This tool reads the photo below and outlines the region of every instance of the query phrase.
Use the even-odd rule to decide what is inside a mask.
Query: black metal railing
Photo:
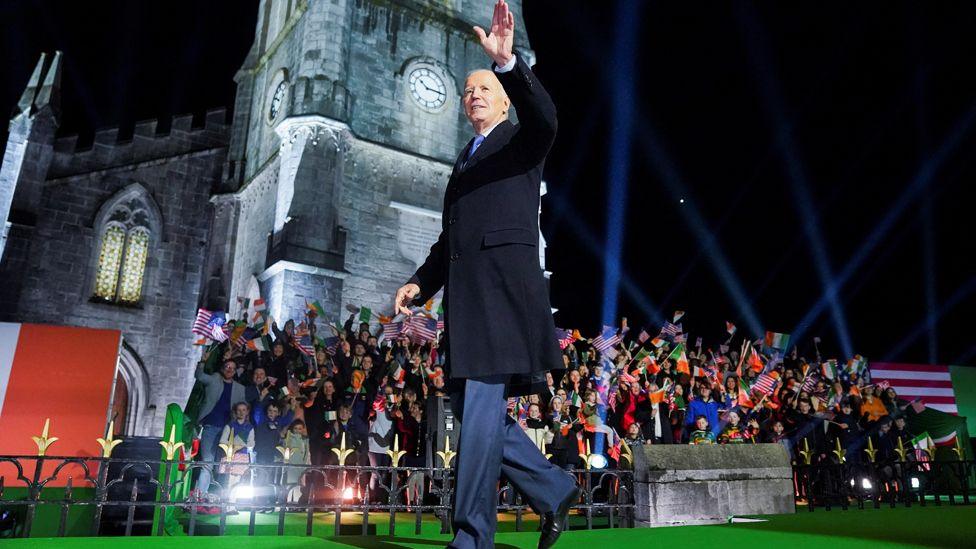
[[[811,513],[818,506],[828,510],[839,507],[845,511],[851,507],[862,509],[869,505],[879,509],[882,505],[894,506],[930,505],[941,506],[944,500],[951,505],[972,503],[973,495],[974,475],[976,471],[976,463],[972,460],[909,460],[900,461],[874,462],[870,461],[848,462],[826,461],[812,465],[798,464],[793,466],[794,485],[797,502],[806,505]]]
[[[454,477],[452,468],[337,465],[267,464],[76,457],[0,456],[0,513],[16,524],[6,530],[16,537],[30,537],[35,528],[38,509],[43,506],[58,508],[57,526],[46,535],[66,536],[70,512],[79,508],[92,509],[90,527],[83,535],[115,535],[164,534],[164,529],[178,523],[187,535],[200,535],[202,525],[213,531],[213,519],[202,519],[202,514],[216,515],[216,534],[226,533],[228,514],[247,513],[247,535],[255,535],[257,514],[277,514],[277,535],[285,533],[286,513],[305,515],[305,535],[312,535],[314,518],[332,514],[335,535],[346,532],[342,514],[359,514],[357,532],[367,536],[372,532],[371,521],[388,521],[389,534],[394,536],[398,516],[411,516],[418,535],[425,515],[439,518],[442,533],[449,532]],[[632,527],[634,523],[633,472],[628,470],[592,469],[569,469],[584,492],[573,512],[588,530],[595,526]],[[502,481],[498,493],[498,512],[514,515],[515,530],[523,530],[523,518],[532,511],[512,486]],[[214,472],[208,495],[188,490],[197,472],[208,467]],[[234,484],[228,480],[228,468],[238,468]],[[9,497],[13,487],[23,495]],[[91,497],[79,497],[80,487]]]

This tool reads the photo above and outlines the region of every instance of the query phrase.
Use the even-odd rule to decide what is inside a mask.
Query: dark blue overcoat
[[[424,263],[410,280],[422,289],[414,302],[421,304],[443,287],[446,337],[447,374],[454,379],[511,373],[510,396],[541,389],[545,371],[564,368],[555,334],[546,281],[539,263],[539,226],[540,189],[544,160],[555,138],[557,126],[556,110],[551,98],[520,55],[514,68],[506,73],[496,73],[517,113],[519,125],[506,120],[493,129],[468,162],[461,164],[468,147],[460,152],[445,193],[441,233]]]

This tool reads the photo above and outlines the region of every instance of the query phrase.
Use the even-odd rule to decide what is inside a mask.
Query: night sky
[[[525,0],[524,15],[539,74],[559,108],[560,132],[545,168],[549,194],[543,202],[543,221],[557,325],[595,334],[602,320],[611,158],[629,158],[626,199],[622,204],[621,281],[617,311],[637,327],[684,309],[684,329],[716,347],[730,319],[743,335],[755,336],[751,327],[793,333],[803,319],[800,353],[810,356],[813,336],[821,336],[823,354],[844,359],[842,332],[854,351],[872,360],[976,364],[976,227],[974,221],[976,126],[976,4],[959,2],[711,3],[704,4],[637,2],[630,32],[619,21],[615,2]],[[0,108],[10,113],[41,51],[65,51],[63,134],[79,133],[89,142],[92,130],[233,104],[235,74],[252,42],[257,0],[195,2],[5,2],[0,5]],[[839,279],[834,307],[809,315],[830,282]]]

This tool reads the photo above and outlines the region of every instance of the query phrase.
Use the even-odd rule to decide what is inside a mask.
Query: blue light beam
[[[704,221],[703,217],[695,205],[695,200],[691,199],[681,206],[684,220],[692,231],[713,269],[719,281],[728,293],[740,316],[745,322],[753,337],[760,337],[764,332],[762,324],[731,264],[719,245],[717,238]],[[674,200],[691,195],[674,165],[666,153],[665,148],[649,121],[649,117],[643,116],[638,141],[641,145],[645,157],[660,176],[661,180]]]
[[[976,276],[955,290],[952,295],[934,311],[930,312],[923,320],[912,327],[884,357],[883,362],[888,362],[898,359],[903,352],[923,334],[926,334],[930,324],[940,319],[957,305],[976,291]],[[936,364],[936,361],[931,361],[930,364]]]
[[[960,120],[933,155],[924,163],[903,191],[887,209],[884,215],[836,277],[828,290],[836,295],[857,271],[875,248],[879,245],[895,223],[920,194],[926,190],[946,159],[953,153],[976,119],[976,102],[974,102],[964,117]],[[793,330],[792,337],[798,339],[804,335],[828,304],[826,290]]]
[[[740,4],[739,15],[749,47],[753,70],[759,82],[765,110],[776,130],[775,142],[781,154],[792,194],[795,208],[801,219],[801,226],[810,248],[814,266],[830,309],[835,331],[845,356],[853,356],[852,344],[844,310],[833,282],[833,275],[814,200],[810,190],[804,166],[793,137],[792,125],[786,122],[786,109],[781,91],[773,75],[762,39],[762,30],[753,13]],[[794,341],[800,341],[794,333]]]
[[[615,17],[615,31],[612,52],[609,61],[614,79],[611,94],[611,137],[609,143],[609,164],[608,177],[609,189],[607,201],[607,227],[605,247],[602,319],[604,325],[615,325],[619,292],[626,206],[627,183],[629,177],[636,68],[635,56],[640,7],[641,3],[634,0],[618,2]]]

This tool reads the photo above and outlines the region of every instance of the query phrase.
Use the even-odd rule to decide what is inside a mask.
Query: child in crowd
[[[221,467],[221,473],[228,474],[228,488],[232,489],[249,469],[247,465],[250,461],[250,455],[255,446],[255,432],[249,418],[250,414],[250,406],[245,402],[237,402],[233,408],[233,418],[224,428],[220,438],[220,444],[224,453],[223,461],[229,463],[235,463],[239,465],[225,465]]]
[[[759,433],[759,426],[757,420],[754,418],[749,419],[748,423],[744,428],[741,424],[741,418],[738,410],[731,410],[728,414],[728,421],[718,437],[719,444],[739,444],[747,442],[754,442]]]
[[[696,429],[689,434],[689,444],[693,445],[706,444],[716,444],[716,437],[709,427],[709,423],[707,419],[704,415],[697,415],[695,418],[695,425]]]
[[[289,456],[286,463],[293,464],[309,465],[311,462],[309,444],[306,427],[304,420],[294,419],[286,429],[284,435],[284,447],[288,450]],[[302,486],[304,482],[305,467],[286,467],[286,483],[289,487],[287,502],[298,502],[302,495]]]

